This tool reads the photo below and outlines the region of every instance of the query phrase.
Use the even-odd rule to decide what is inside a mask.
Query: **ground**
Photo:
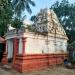
[[[20,73],[11,69],[4,69],[0,68],[0,75],[75,75],[75,69],[67,69],[66,67],[60,66],[59,67],[49,68],[49,69],[37,71],[31,72],[27,73],[29,72],[25,73],[27,72],[23,73]]]

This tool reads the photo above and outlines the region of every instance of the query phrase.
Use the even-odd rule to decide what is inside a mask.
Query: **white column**
[[[8,50],[8,39],[6,42],[6,54]]]
[[[20,38],[19,41],[19,54],[22,54],[22,38]]]
[[[7,52],[8,50],[7,54],[8,52],[8,58],[12,58],[13,56],[13,42],[10,38],[10,40],[8,40],[7,45]]]

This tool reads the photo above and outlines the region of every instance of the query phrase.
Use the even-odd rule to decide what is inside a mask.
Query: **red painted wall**
[[[15,62],[13,66],[13,68],[14,68],[20,72],[28,71],[32,71],[42,69],[49,68],[47,67],[54,66],[59,64],[63,64],[64,58],[65,60],[68,56],[68,54],[33,54],[35,55],[31,55],[19,56],[17,57]]]

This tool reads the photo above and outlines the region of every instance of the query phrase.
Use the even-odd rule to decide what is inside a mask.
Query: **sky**
[[[46,8],[48,8],[57,1],[57,0],[33,0],[35,2],[36,6],[34,7],[33,8],[30,4],[30,6],[32,10],[32,14],[29,14],[27,11],[23,12],[23,16],[25,13],[27,17],[25,18],[29,19],[31,19],[29,18],[33,15],[36,15],[40,10],[41,9],[48,7]],[[69,0],[70,3],[74,3],[75,1],[75,0]],[[62,0],[58,0],[59,1],[60,1]]]

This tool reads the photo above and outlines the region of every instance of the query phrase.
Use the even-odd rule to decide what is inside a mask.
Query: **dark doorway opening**
[[[4,50],[5,52],[5,43],[0,43],[0,62],[2,61]]]

